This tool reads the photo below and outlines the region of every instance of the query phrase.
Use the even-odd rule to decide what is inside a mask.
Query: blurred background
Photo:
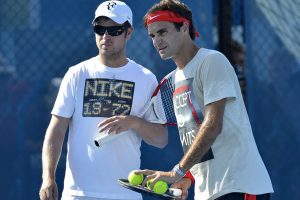
[[[38,193],[41,182],[41,151],[43,139],[50,117],[50,112],[57,94],[61,79],[69,67],[97,54],[91,22],[97,5],[103,1],[96,0],[53,0],[49,1],[35,0],[0,0],[0,152],[1,156],[0,179],[1,199],[12,200],[26,200],[39,199]],[[238,75],[257,144],[272,180],[275,192],[272,196],[272,200],[300,200],[300,169],[299,165],[300,127],[298,121],[300,117],[300,13],[300,0],[182,0],[192,9],[194,22],[201,36],[195,40],[200,46],[219,50],[229,58]],[[124,0],[133,9],[135,30],[127,49],[128,57],[151,69],[160,79],[175,67],[172,61],[162,61],[153,47],[142,24],[142,18],[145,13],[157,0],[138,1],[134,0]],[[170,129],[170,141],[167,147],[162,150],[142,144],[142,168],[152,168],[162,170],[169,170],[178,162],[182,155],[182,151],[176,129]],[[60,193],[63,185],[66,149],[65,147],[56,173]],[[193,191],[191,189],[189,199],[193,199]]]

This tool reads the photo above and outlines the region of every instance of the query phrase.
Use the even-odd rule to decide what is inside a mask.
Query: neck
[[[102,64],[107,66],[109,67],[116,68],[121,67],[127,64],[128,62],[127,58],[124,56],[120,57],[110,56],[111,57],[107,56],[104,56],[100,54],[98,57],[98,59]]]
[[[182,47],[178,53],[178,55],[173,58],[173,60],[175,63],[178,69],[183,69],[189,61],[193,59],[193,58],[197,53],[200,48],[193,42],[189,44],[186,44],[183,48]]]

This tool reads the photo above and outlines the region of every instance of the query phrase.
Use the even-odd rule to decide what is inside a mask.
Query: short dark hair
[[[171,11],[188,20],[189,20],[190,23],[189,28],[189,33],[192,40],[194,40],[196,35],[196,33],[192,18],[192,14],[191,10],[187,5],[183,3],[178,0],[161,0],[160,2],[152,6],[148,11],[143,18],[143,23],[146,28],[147,26],[147,16],[152,13],[159,11],[164,11],[166,10]],[[173,22],[178,31],[183,24],[184,23],[179,23]]]

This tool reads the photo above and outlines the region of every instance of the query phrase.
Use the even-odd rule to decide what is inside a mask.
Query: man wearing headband
[[[150,111],[140,116],[149,102],[152,94],[157,85],[157,80],[154,74],[147,69],[127,58],[125,49],[126,45],[132,34],[133,30],[132,11],[124,2],[112,0],[101,3],[96,10],[94,19],[92,23],[96,42],[99,52],[96,56],[69,68],[62,82],[52,113],[52,118],[46,133],[43,148],[43,181],[40,192],[40,200],[58,200],[58,192],[55,177],[55,171],[61,152],[63,142],[67,128],[69,128],[68,141],[68,151],[62,200],[142,200],[142,195],[121,187],[117,182],[120,177],[127,177],[131,170],[140,169],[140,148],[142,139],[149,144],[162,149],[167,143],[167,131],[164,125],[149,122],[155,114]],[[108,142],[99,148],[94,143],[95,138],[108,134],[123,134],[116,139]]]
[[[198,35],[193,24],[191,10],[184,4],[177,0],[163,0],[151,8],[144,17],[144,24],[156,50],[163,60],[172,59],[176,65],[173,78],[175,86],[173,97],[174,107],[178,124],[179,135],[184,152],[184,156],[173,169],[167,172],[152,170],[141,170],[137,173],[148,175],[143,184],[152,179],[151,188],[159,180],[164,180],[183,190],[182,199],[187,198],[187,192],[194,178],[195,200],[268,200],[273,189],[269,175],[258,151],[253,135],[236,74],[228,59],[220,52],[199,47],[193,40]]]

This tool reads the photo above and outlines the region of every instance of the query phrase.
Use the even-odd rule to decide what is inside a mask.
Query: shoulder
[[[216,50],[210,49],[203,49],[204,55],[205,55],[204,57],[205,61],[209,61],[212,62],[216,61],[229,62],[225,55],[222,53]]]
[[[130,66],[131,64],[132,69],[134,69],[135,73],[138,75],[146,78],[147,77],[152,79],[156,79],[156,77],[152,71],[145,67],[140,64],[139,64],[132,60],[129,60]]]
[[[75,65],[69,67],[67,74],[75,76],[81,75],[79,74],[84,73],[92,69],[95,64],[96,58],[97,57],[92,57],[92,58],[85,60]]]
[[[91,66],[93,66],[95,61],[95,57],[94,57],[87,60],[81,62],[75,65],[71,66],[67,69],[67,71],[64,76],[63,79],[64,82],[72,82],[76,80],[78,80],[92,68],[94,68]]]
[[[212,65],[220,65],[220,63],[224,64],[225,63],[229,63],[228,59],[220,52],[215,50],[203,48],[201,48],[197,53],[190,63],[191,66],[196,65],[198,70],[203,70],[201,69],[206,68]]]
[[[197,73],[200,73],[202,78],[208,77],[210,75],[217,74],[221,73],[222,74],[230,72],[234,72],[233,68],[231,64],[224,54],[218,51],[209,49],[203,49],[202,51],[203,56],[202,57],[203,59],[201,63],[200,61],[200,66],[196,69]]]
[[[196,59],[196,63],[198,63],[200,72],[201,71],[206,69],[210,69],[214,68],[217,69],[221,67],[222,68],[226,68],[231,67],[231,65],[229,61],[224,54],[216,50],[201,48],[197,54]]]
[[[96,59],[97,59],[96,57],[92,57],[92,58],[85,60],[77,64],[70,67],[69,70],[74,71],[72,72],[76,72],[86,70],[91,66],[94,65]]]

